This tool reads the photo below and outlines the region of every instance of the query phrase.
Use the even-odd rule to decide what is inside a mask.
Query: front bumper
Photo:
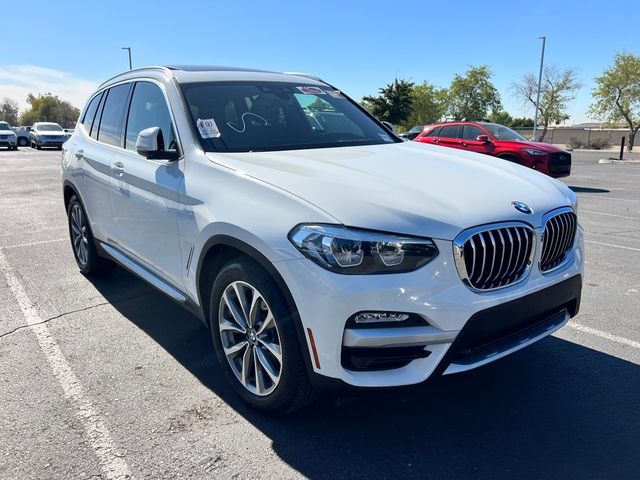
[[[571,257],[563,267],[545,276],[536,268],[540,255],[539,244],[534,256],[533,267],[525,280],[510,287],[482,293],[473,292],[462,283],[455,267],[451,241],[435,240],[440,253],[432,262],[417,271],[404,274],[357,276],[339,275],[325,270],[306,259],[283,261],[274,263],[290,290],[299,312],[311,358],[315,358],[308,330],[312,332],[318,362],[312,362],[313,372],[358,387],[390,387],[421,383],[434,374],[464,371],[487,363],[543,338],[562,326],[578,310],[583,269],[583,232],[579,227]],[[384,348],[395,349],[399,346],[424,349],[425,354],[397,368],[363,371],[345,367],[344,357],[345,349],[369,348],[374,349]],[[429,325],[378,329],[354,330],[346,328],[347,319],[362,311],[404,312],[418,315]],[[487,327],[486,332],[478,337],[479,326]],[[540,238],[542,231],[536,231],[536,237]]]
[[[36,138],[34,141],[35,144],[42,147],[61,147],[67,139],[65,138]]]
[[[18,138],[15,137],[11,138],[0,138],[0,146],[7,147],[15,147],[17,144],[17,139]]]

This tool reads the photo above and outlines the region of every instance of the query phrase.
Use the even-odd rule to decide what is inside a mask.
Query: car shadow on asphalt
[[[599,188],[584,187],[574,186],[569,186],[569,187],[573,192],[578,193],[610,193],[610,190]]]
[[[272,448],[281,459],[306,477],[327,479],[388,478],[504,479],[637,478],[640,454],[640,366],[553,336],[509,357],[471,372],[441,378],[427,384],[409,388],[354,396],[325,398],[297,413],[279,419],[263,416],[246,407],[231,390],[215,360],[209,332],[199,320],[160,294],[153,291],[133,300],[119,301],[125,293],[142,289],[142,282],[118,267],[113,274],[116,278],[92,279],[93,283],[121,314],[145,332],[202,383],[272,440]]]

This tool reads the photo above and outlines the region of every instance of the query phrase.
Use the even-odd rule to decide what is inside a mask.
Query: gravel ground
[[[59,152],[22,149],[17,152],[0,151],[0,454],[0,478],[212,478],[426,478],[637,479],[640,454],[640,328],[640,165],[597,165],[601,152],[574,152],[573,174],[565,180],[580,196],[580,220],[586,231],[587,267],[581,311],[568,327],[531,347],[488,366],[412,388],[353,397],[323,399],[305,410],[279,420],[262,416],[246,408],[231,392],[214,362],[209,334],[199,321],[120,268],[109,277],[91,280],[78,273],[68,242],[59,181]]]

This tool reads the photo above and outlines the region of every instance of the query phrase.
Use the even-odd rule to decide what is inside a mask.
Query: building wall
[[[625,129],[580,128],[562,127],[560,128],[550,128],[547,133],[544,140],[545,143],[562,144],[567,145],[573,137],[589,147],[593,141],[607,140],[612,147],[619,146],[623,135],[628,143],[629,131]],[[532,138],[532,128],[527,129],[516,129],[519,133],[528,138]],[[640,135],[636,135],[635,145],[640,144]]]

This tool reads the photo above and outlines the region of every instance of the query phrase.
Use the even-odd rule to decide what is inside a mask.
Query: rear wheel
[[[266,413],[279,415],[292,412],[313,401],[315,396],[308,378],[292,314],[281,292],[267,273],[247,256],[231,260],[219,273],[213,284],[210,300],[210,325],[217,356],[227,379],[241,398],[252,406]]]
[[[18,145],[21,146],[25,146],[29,145],[29,143],[28,139],[22,137],[18,139]]]
[[[113,262],[100,257],[95,246],[94,239],[84,209],[77,196],[73,195],[69,201],[68,210],[68,221],[70,237],[75,260],[81,272],[87,274],[96,274],[105,273],[112,270],[114,266]]]

